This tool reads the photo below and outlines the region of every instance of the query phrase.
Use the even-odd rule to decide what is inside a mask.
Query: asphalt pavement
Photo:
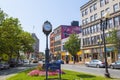
[[[83,65],[79,64],[63,64],[62,67],[62,69],[74,71],[78,72],[82,72],[91,74],[99,76],[104,76],[105,70],[105,68],[98,68],[86,67],[86,66],[82,64]],[[120,69],[108,69],[109,72],[111,77],[113,78],[120,78]],[[120,79],[119,79],[119,80],[120,80]]]

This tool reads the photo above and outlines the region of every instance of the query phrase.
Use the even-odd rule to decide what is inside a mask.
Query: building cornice
[[[91,0],[87,2],[87,3],[80,7],[80,11],[87,7],[96,1],[98,0]]]

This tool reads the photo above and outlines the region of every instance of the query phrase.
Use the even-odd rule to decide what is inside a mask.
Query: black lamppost
[[[100,20],[101,28],[103,32],[103,40],[104,48],[104,52],[105,64],[105,77],[110,78],[110,75],[108,69],[107,56],[106,50],[106,46],[105,33],[105,29],[107,29],[107,22],[109,17],[109,13],[105,13],[104,15],[105,21]]]
[[[48,36],[52,30],[52,26],[50,22],[49,21],[45,21],[43,25],[43,31],[46,36],[46,44],[45,57],[45,61],[46,73],[46,80],[48,80],[48,69],[49,59],[49,55],[48,42]]]

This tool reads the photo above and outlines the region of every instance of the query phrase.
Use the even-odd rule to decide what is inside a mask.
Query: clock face
[[[44,24],[43,28],[45,29],[43,30],[50,31],[52,27],[50,24],[46,23],[47,24]]]

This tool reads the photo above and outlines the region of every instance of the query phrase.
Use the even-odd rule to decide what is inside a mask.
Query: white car
[[[100,68],[101,67],[105,67],[105,63],[99,60],[95,59],[93,60],[92,60],[89,62],[85,62],[85,65],[88,67],[95,67]]]
[[[110,67],[111,69],[120,68],[120,60],[119,60],[115,62],[110,64]]]

